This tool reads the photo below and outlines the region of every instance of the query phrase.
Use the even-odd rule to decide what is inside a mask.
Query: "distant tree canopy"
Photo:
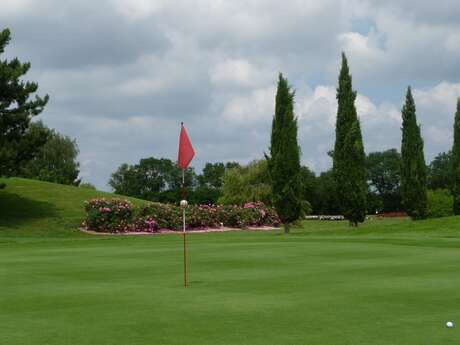
[[[226,171],[223,182],[223,194],[218,200],[219,203],[224,204],[234,204],[241,205],[247,202],[258,201],[262,201],[267,204],[272,204],[272,189],[269,182],[268,165],[266,160],[256,160],[245,166],[236,166]]]
[[[452,189],[454,184],[453,163],[453,156],[452,151],[440,153],[433,159],[427,168],[427,184],[428,188],[433,190],[440,189]]]
[[[334,174],[332,169],[321,173],[315,180],[315,190],[313,198],[307,199],[311,202],[314,214],[330,215],[334,215],[341,214],[341,206],[336,191],[336,184]]]
[[[193,193],[192,201],[203,204],[216,204],[219,198],[223,195],[224,177],[225,173],[230,169],[237,167],[239,167],[239,163],[229,162],[225,164],[220,162],[216,163],[206,163],[204,168],[202,174],[197,176],[197,184],[196,188]]]
[[[366,158],[367,179],[369,188],[368,201],[369,201],[368,210],[370,213],[385,211],[383,212],[401,211],[400,180],[401,154],[395,149],[386,150],[386,151],[369,153]]]
[[[117,194],[131,196],[147,200],[169,203],[176,203],[183,197],[182,192],[182,171],[175,162],[169,159],[149,157],[149,158],[141,159],[139,163],[133,165],[123,164],[112,174],[109,184]],[[185,183],[187,194],[187,198],[190,203],[203,204],[216,204],[223,191],[224,174],[228,170],[240,166],[236,163],[232,162],[226,163],[216,162],[218,163],[207,163],[204,168],[202,174],[197,175],[192,167],[185,170]]]
[[[32,159],[46,140],[35,131],[29,129],[31,119],[42,112],[48,101],[48,95],[42,98],[35,95],[35,99],[30,99],[32,95],[38,90],[38,83],[22,81],[22,77],[30,70],[30,63],[22,63],[16,58],[10,60],[0,60],[0,176],[8,176],[17,175],[21,166],[26,162]],[[10,41],[11,34],[8,28],[0,32],[0,55],[4,52],[6,47]]]
[[[70,185],[77,185],[81,182],[78,178],[79,172],[79,165],[77,158],[79,152],[76,141],[55,131],[44,126],[41,122],[30,124],[29,133],[38,137],[46,138],[45,144],[40,147],[34,158],[23,164],[18,173],[20,176],[45,181]]]
[[[181,199],[182,176],[181,170],[175,162],[165,158],[157,159],[152,157],[150,158],[141,159],[139,163],[134,165],[122,164],[112,175],[109,185],[114,189],[115,193],[139,198],[147,200],[162,202],[176,202]],[[195,172],[190,168],[185,170],[185,184],[188,189],[195,187]]]

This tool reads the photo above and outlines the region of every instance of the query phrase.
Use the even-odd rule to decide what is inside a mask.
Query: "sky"
[[[366,153],[400,147],[401,133],[401,110],[407,87],[412,86],[425,145],[425,155],[428,163],[437,153],[451,149],[453,137],[452,128],[457,99],[460,95],[460,4],[457,0],[389,0],[383,1],[369,0],[164,0],[3,0],[0,9],[0,24],[12,30],[12,41],[0,58],[18,57],[33,64],[25,79],[39,82],[39,95],[50,94],[50,103],[39,117],[45,124],[76,140],[80,149],[81,179],[109,191],[108,179],[121,163],[136,164],[141,158],[150,157],[176,159],[180,122],[184,121],[197,154],[192,164],[199,173],[206,162],[233,161],[244,163],[262,157],[268,150],[278,73],[283,72],[296,92],[295,109],[299,126],[299,141],[302,151],[302,162],[317,173],[328,169],[332,164],[327,152],[333,148],[337,102],[335,95],[342,50],[347,55],[355,89],[358,93],[356,104],[362,128]]]

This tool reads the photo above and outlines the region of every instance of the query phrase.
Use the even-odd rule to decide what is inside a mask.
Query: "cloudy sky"
[[[355,88],[358,92],[357,107],[362,126],[366,152],[400,147],[400,111],[407,86],[412,85],[425,143],[425,154],[428,161],[435,155],[450,148],[456,99],[460,94],[460,3],[456,0],[385,0],[285,0],[72,0],[1,0],[0,24],[12,30],[13,40],[2,58],[16,56],[33,63],[28,79],[39,82],[41,94],[49,93],[51,101],[40,118],[49,126],[76,139],[80,148],[81,178],[107,190],[107,182],[111,173],[122,163],[135,163],[141,158],[150,156],[176,159],[180,121],[185,122],[197,153],[193,164],[199,172],[205,162],[226,161],[246,162],[262,156],[268,146],[277,74],[282,71],[296,90],[296,113],[299,119],[299,135],[303,162],[318,173],[330,167],[331,162],[326,152],[333,147],[336,104],[335,93],[341,50],[348,55]]]

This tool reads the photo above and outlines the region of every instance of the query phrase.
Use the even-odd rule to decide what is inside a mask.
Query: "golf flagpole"
[[[184,287],[188,287],[187,260],[187,251],[186,230],[186,210],[187,204],[186,199],[185,178],[185,169],[182,169],[182,197],[181,206],[182,210],[183,226],[183,257],[184,265]]]
[[[186,228],[186,209],[188,205],[186,198],[185,171],[189,165],[195,154],[195,153],[183,123],[181,123],[181,128],[179,142],[178,162],[178,166],[182,169],[182,200],[180,201],[180,205],[182,209],[183,231],[183,249],[184,271],[184,287],[188,287],[188,270],[187,264],[188,260],[187,253]]]

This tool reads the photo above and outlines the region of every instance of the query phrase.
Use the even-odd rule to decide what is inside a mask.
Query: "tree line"
[[[337,96],[338,105],[334,147],[329,154],[333,160],[332,169],[317,176],[308,168],[300,164],[301,151],[298,142],[298,127],[294,107],[295,93],[284,76],[279,74],[270,142],[267,154],[261,159],[244,166],[234,162],[207,163],[201,174],[196,174],[193,168],[186,170],[186,185],[189,191],[189,200],[194,203],[218,203],[237,204],[259,200],[275,205],[288,233],[290,224],[304,214],[311,212],[322,214],[343,214],[354,226],[363,221],[368,213],[405,210],[413,219],[422,219],[427,217],[431,199],[439,199],[445,195],[452,199],[454,214],[460,214],[460,100],[458,100],[454,123],[454,142],[451,151],[439,154],[427,167],[424,157],[424,144],[416,114],[416,107],[411,88],[407,89],[405,101],[401,111],[402,121],[401,148],[365,154],[360,124],[355,105],[356,96],[346,56],[342,53],[342,63],[338,79]],[[0,176],[20,176],[65,184],[80,185],[77,142],[32,119],[43,111],[49,100],[49,96],[40,97],[35,94],[39,84],[21,80],[30,68],[30,62],[22,63],[16,58],[0,61]],[[144,158],[134,165],[123,164],[112,175],[109,183],[116,193],[162,202],[176,202],[181,196],[181,174],[175,163],[167,158]],[[10,30],[6,29],[0,32],[0,55],[11,40]],[[445,191],[442,193],[427,193],[427,189]]]
[[[253,161],[245,166],[235,163],[207,163],[202,174],[197,175],[192,168],[186,171],[186,185],[190,191],[189,200],[193,203],[213,203],[236,204],[259,200],[275,206],[289,233],[289,225],[303,214],[311,212],[318,214],[343,214],[353,226],[364,221],[367,214],[386,212],[405,211],[414,219],[423,219],[428,216],[430,199],[455,200],[456,214],[458,214],[460,175],[460,128],[460,102],[458,102],[455,123],[454,145],[452,151],[438,154],[428,167],[425,163],[420,126],[417,122],[415,104],[410,86],[407,90],[405,102],[401,110],[402,123],[401,150],[393,149],[365,154],[360,124],[355,105],[356,93],[352,86],[352,76],[344,53],[338,80],[337,97],[338,105],[334,148],[329,153],[334,165],[331,169],[316,176],[309,168],[300,164],[300,149],[297,138],[297,119],[294,113],[294,92],[283,75],[279,75],[269,151],[263,159]],[[180,171],[172,160],[147,158],[134,165],[122,165],[112,176],[110,184],[117,193],[163,202],[176,202],[180,196]],[[443,191],[428,193],[426,189]]]

